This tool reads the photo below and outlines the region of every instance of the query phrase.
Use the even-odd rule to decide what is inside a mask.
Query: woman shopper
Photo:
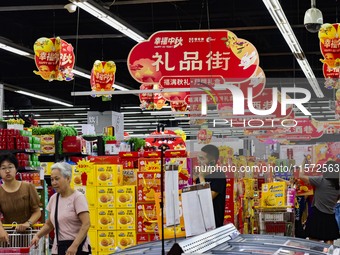
[[[29,228],[38,221],[41,216],[41,213],[39,205],[40,201],[39,196],[34,185],[29,183],[16,180],[16,176],[18,167],[18,161],[14,154],[0,154],[0,174],[2,181],[2,185],[0,185],[0,213],[2,213],[4,219],[0,223],[0,242],[9,242],[8,234],[1,224],[11,224],[16,223],[16,230],[20,232],[24,231]]]
[[[340,189],[339,186],[339,178],[340,164],[334,161],[328,161],[323,167],[323,176],[300,176],[300,179],[307,184],[311,184],[314,188],[314,196],[312,204],[312,209],[308,216],[306,224],[306,235],[311,240],[323,241],[331,245],[339,237],[339,230],[335,216],[335,209],[339,196]]]
[[[52,196],[47,206],[47,210],[49,213],[47,221],[41,230],[33,237],[31,244],[37,246],[40,238],[44,236],[54,229],[55,233],[55,237],[52,249],[52,254],[65,255],[81,255],[90,254],[90,248],[87,235],[90,225],[89,211],[87,202],[85,196],[81,193],[72,189],[70,185],[72,170],[71,166],[65,162],[59,162],[51,166],[51,180],[52,186],[57,193]]]

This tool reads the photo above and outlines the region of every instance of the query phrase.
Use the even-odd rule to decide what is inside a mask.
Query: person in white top
[[[52,249],[52,254],[64,255],[60,250],[61,248],[67,241],[69,246],[65,248],[65,255],[78,255],[90,254],[89,244],[87,235],[90,225],[90,221],[88,205],[85,196],[81,193],[72,189],[70,185],[72,170],[70,165],[65,162],[60,162],[52,165],[51,178],[52,186],[57,193],[52,196],[47,206],[47,210],[49,213],[47,221],[41,230],[36,234],[32,240],[31,245],[38,245],[39,239],[47,234],[54,229],[56,231],[56,223],[55,214],[58,213],[57,220],[58,220],[58,245],[55,237]],[[58,205],[56,211],[56,204],[58,198]]]

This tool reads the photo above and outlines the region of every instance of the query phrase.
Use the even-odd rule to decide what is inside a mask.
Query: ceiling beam
[[[190,1],[188,0],[127,0],[123,1],[122,0],[118,1],[115,1],[105,2],[105,5],[126,5],[141,4],[158,3],[164,3],[175,2],[179,2]]]
[[[28,6],[10,6],[0,7],[0,12],[18,11],[32,11],[49,10],[64,9],[64,5],[30,5]]]

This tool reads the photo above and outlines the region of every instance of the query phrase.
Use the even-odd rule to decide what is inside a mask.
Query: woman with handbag
[[[65,255],[79,255],[92,254],[87,235],[90,225],[89,211],[87,202],[85,196],[81,193],[72,189],[70,185],[72,170],[71,166],[65,162],[52,164],[51,179],[52,186],[57,193],[52,196],[47,206],[47,209],[49,213],[48,219],[42,229],[36,234],[32,240],[31,245],[38,245],[39,239],[47,234],[54,229],[55,231],[55,238],[52,249],[52,254]]]

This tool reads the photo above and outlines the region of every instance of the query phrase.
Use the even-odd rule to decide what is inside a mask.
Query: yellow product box
[[[260,201],[261,207],[282,207],[286,206],[286,183],[284,182],[273,182],[269,183],[263,183],[262,186],[261,198]]]
[[[98,250],[99,254],[104,254],[101,252],[111,252],[111,253],[115,252],[117,246],[116,237],[116,231],[98,231],[97,234],[97,240]]]
[[[55,139],[54,134],[49,134],[45,135],[40,135],[40,144],[43,145],[54,145],[55,143]]]
[[[124,249],[128,248],[128,247],[136,245],[136,233],[134,230],[132,231],[117,230],[116,232],[116,236],[117,244],[119,248]]]
[[[89,208],[90,224],[90,230],[93,229],[91,230],[96,230],[97,228],[97,209],[93,208]]]
[[[97,208],[96,190],[96,187],[88,186],[73,186],[74,189],[79,191],[84,194],[88,203],[89,208]]]
[[[88,233],[88,235],[90,242],[92,253],[93,254],[95,254],[98,250],[97,234],[97,230],[89,230]]]
[[[74,185],[91,186],[95,186],[96,184],[96,174],[95,167],[92,165],[88,165],[86,169],[83,170],[83,169],[76,165],[73,165],[72,168],[72,177],[71,186]]]
[[[137,185],[137,169],[123,169],[123,185]]]
[[[53,162],[40,162],[40,166],[44,168],[44,174],[47,175],[51,175],[51,166],[55,163]]]
[[[135,190],[136,188],[137,187],[129,185],[131,186],[124,186],[116,187],[116,196],[115,194],[116,200],[116,204],[115,202],[116,208],[135,208]]]
[[[123,183],[123,167],[122,165],[112,164],[103,165],[105,164],[101,165],[96,165],[97,181],[97,186],[113,186],[122,185]]]
[[[97,229],[100,230],[115,230],[116,228],[116,209],[97,209]]]
[[[116,212],[117,226],[117,230],[126,230],[135,229],[136,221],[136,215],[135,210],[134,208],[128,209],[118,209],[118,207]]]
[[[55,149],[55,145],[41,145],[41,153],[44,154],[54,154],[56,150]]]
[[[97,196],[97,200],[98,208],[114,208],[115,206],[115,187],[98,187],[96,188]]]

